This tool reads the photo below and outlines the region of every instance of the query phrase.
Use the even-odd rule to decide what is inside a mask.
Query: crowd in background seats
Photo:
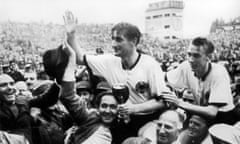
[[[63,27],[59,25],[51,24],[46,25],[37,23],[30,24],[16,23],[9,23],[1,24],[0,41],[0,45],[1,72],[9,75],[15,80],[19,93],[27,97],[26,99],[19,99],[20,103],[22,101],[33,99],[34,96],[44,93],[44,90],[48,88],[48,84],[42,84],[41,81],[50,80],[52,79],[46,75],[43,69],[41,56],[45,50],[57,47],[61,42],[64,36],[63,31]],[[232,86],[232,91],[236,108],[236,112],[240,118],[240,95],[239,91],[240,83],[240,30],[235,30],[233,31],[223,31],[210,34],[209,39],[213,41],[216,47],[216,51],[212,58],[212,61],[223,64],[227,69],[231,78]],[[59,138],[64,138],[64,132],[70,127],[75,128],[71,118],[65,108],[59,103],[58,104],[47,109],[32,109],[33,125],[39,128],[35,131],[35,143],[62,143]],[[180,63],[186,59],[185,51],[190,41],[189,39],[181,40],[175,43],[164,43],[157,39],[154,39],[147,35],[143,35],[143,38],[140,43],[139,48],[142,52],[147,53],[155,57],[164,71],[168,71],[177,67],[179,63]],[[110,42],[111,41],[110,30],[113,24],[99,25],[93,25],[83,24],[79,26],[79,38],[82,47],[86,49],[90,53],[95,54],[95,49],[102,49],[101,53],[112,53]],[[89,111],[96,107],[93,97],[102,91],[111,89],[109,85],[101,78],[96,78],[98,83],[92,83],[89,73],[84,67],[79,67],[78,72],[76,72],[77,82],[76,90],[78,94],[82,99]],[[185,131],[192,127],[196,121],[202,124],[204,129],[208,123],[206,119],[196,116],[192,116],[186,119],[192,123],[183,123]],[[187,89],[175,91],[180,97],[191,102],[191,96],[188,97],[186,93]],[[210,132],[217,135],[217,128],[214,127]],[[185,138],[183,134],[180,138],[184,141],[189,141],[189,138]],[[128,141],[138,141],[133,138],[124,142],[129,143]],[[148,138],[141,141],[148,143]],[[197,135],[192,137],[196,142]],[[38,138],[40,132],[40,141]],[[141,135],[145,135],[143,131]],[[207,131],[205,135],[209,134]]]

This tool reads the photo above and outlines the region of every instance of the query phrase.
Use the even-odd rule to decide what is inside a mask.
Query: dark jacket
[[[18,114],[16,117],[13,113],[9,106],[3,102],[0,101],[0,130],[6,131],[10,133],[18,134],[22,134],[25,135],[28,140],[32,143],[32,131],[31,124],[32,118],[30,115],[30,107],[37,107],[41,108],[50,106],[56,103],[58,99],[59,87],[55,84],[53,84],[47,93],[46,93],[40,97],[33,99],[28,102],[24,103],[17,103],[13,106],[18,109]]]
[[[79,144],[83,142],[93,134],[102,124],[102,123],[98,114],[93,112],[94,113],[89,114],[86,110],[87,109],[81,101],[80,102],[79,96],[77,96],[74,90],[74,82],[62,82],[62,88],[61,95],[60,99],[63,104],[67,109],[72,117],[74,121],[78,126],[79,127],[75,134],[74,135],[71,140],[72,143],[79,143]]]

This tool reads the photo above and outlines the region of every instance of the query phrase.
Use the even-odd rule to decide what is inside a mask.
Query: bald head
[[[174,110],[168,110],[164,112],[160,115],[159,120],[160,121],[164,120],[172,123],[175,125],[176,125],[177,128],[180,129],[182,128],[184,118],[176,111]]]
[[[176,111],[172,110],[168,110],[161,114],[158,121],[157,122],[158,127],[157,128],[157,138],[158,144],[171,144],[175,141],[176,141],[181,129],[182,129],[183,125],[183,117]]]

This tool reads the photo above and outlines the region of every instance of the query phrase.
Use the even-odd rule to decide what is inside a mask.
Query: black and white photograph
[[[240,0],[235,0],[0,0],[0,144],[240,144]]]

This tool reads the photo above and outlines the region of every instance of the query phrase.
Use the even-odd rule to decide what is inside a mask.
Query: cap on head
[[[76,88],[76,89],[89,90],[91,90],[91,85],[89,81],[79,81],[78,83],[77,81]]]

